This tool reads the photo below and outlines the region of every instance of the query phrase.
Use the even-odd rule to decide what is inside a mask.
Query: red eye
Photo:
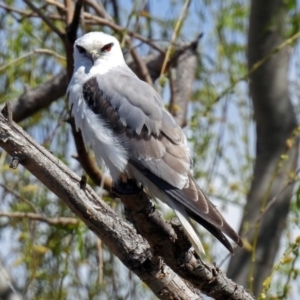
[[[113,44],[114,43],[110,43],[106,45],[101,48],[101,52],[110,52],[112,48]]]

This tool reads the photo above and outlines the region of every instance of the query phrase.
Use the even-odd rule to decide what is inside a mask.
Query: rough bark
[[[119,195],[125,207],[126,214],[140,234],[147,239],[153,252],[157,255],[162,256],[167,264],[178,274],[183,278],[191,283],[195,288],[199,289],[205,294],[215,299],[250,299],[254,299],[252,295],[246,291],[243,287],[238,285],[229,279],[218,269],[210,265],[205,264],[194,256],[193,252],[190,251],[191,244],[184,232],[182,227],[177,219],[173,220],[170,225],[164,221],[160,212],[156,210],[148,197],[145,193],[140,192],[133,196]]]
[[[262,288],[262,282],[270,273],[285,225],[293,190],[293,185],[288,177],[296,171],[298,152],[297,136],[292,146],[288,141],[297,125],[296,117],[289,96],[287,74],[291,49],[286,47],[271,56],[263,65],[252,73],[250,77],[250,91],[253,103],[257,137],[256,146],[256,159],[254,167],[254,174],[245,209],[240,232],[249,241],[253,248],[252,252],[242,249],[238,249],[235,256],[231,259],[228,269],[229,276],[253,291],[257,296]],[[270,0],[264,1],[252,0],[250,20],[248,50],[248,66],[250,71],[255,64],[266,56],[284,40],[284,26],[286,22],[287,14],[283,1],[279,0]],[[267,211],[263,209],[272,201],[271,207]],[[263,213],[260,222],[257,222],[261,213]]]
[[[0,113],[0,146],[14,158],[15,166],[17,161],[26,168],[62,200],[66,203],[75,214],[99,237],[124,264],[144,281],[160,299],[200,299],[199,295],[181,279],[180,275],[191,282],[195,286],[216,299],[230,299],[253,299],[253,297],[242,288],[229,280],[220,272],[213,267],[206,267],[189,252],[185,249],[177,253],[172,266],[178,270],[177,274],[163,261],[170,255],[161,249],[160,256],[156,255],[156,251],[152,254],[149,245],[143,237],[137,234],[133,226],[119,218],[95,193],[88,185],[82,188],[81,179],[44,148],[35,142],[18,126],[5,118]],[[166,240],[166,231],[159,227],[151,234],[158,240]],[[177,240],[177,245],[171,247],[182,250],[181,244]],[[189,257],[183,265],[182,257]],[[147,226],[153,226],[151,220]],[[174,243],[174,239],[168,239]],[[149,231],[146,226],[144,230]],[[176,234],[180,236],[179,230]]]

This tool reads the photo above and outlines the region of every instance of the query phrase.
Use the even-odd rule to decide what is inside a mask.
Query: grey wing
[[[129,159],[148,169],[156,175],[166,181],[170,184],[181,188],[187,183],[190,166],[190,159],[185,137],[181,129],[176,123],[172,117],[165,109],[160,97],[151,86],[140,80],[133,74],[125,70],[118,70],[117,76],[112,71],[106,74],[97,78],[99,87],[110,106],[105,109],[111,115],[106,118],[112,127],[116,126],[117,122],[121,123],[115,129],[128,153]],[[119,127],[123,128],[117,132]]]

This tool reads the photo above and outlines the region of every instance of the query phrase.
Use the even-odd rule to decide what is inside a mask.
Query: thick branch
[[[155,209],[147,195],[141,191],[133,195],[119,195],[125,207],[126,214],[129,219],[135,226],[140,234],[148,240],[154,253],[163,257],[167,264],[178,274],[183,278],[192,283],[194,287],[199,289],[207,295],[216,299],[225,299],[232,300],[236,299],[245,300],[254,300],[253,296],[240,286],[228,279],[225,274],[213,267],[202,263],[199,259],[197,260],[190,249],[191,245],[178,221],[172,221],[172,224],[166,222],[159,211]],[[128,189],[128,185],[125,187]]]

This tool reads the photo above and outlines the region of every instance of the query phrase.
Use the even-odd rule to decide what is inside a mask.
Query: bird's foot
[[[121,180],[118,180],[116,183],[115,181],[112,188],[112,192],[118,195],[133,195],[138,194],[141,192],[141,188],[137,185],[136,181],[132,179],[127,179],[127,181],[125,182]]]

